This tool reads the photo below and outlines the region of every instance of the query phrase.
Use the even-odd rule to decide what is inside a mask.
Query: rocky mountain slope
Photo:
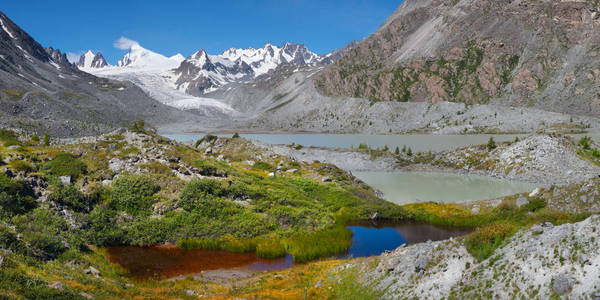
[[[598,116],[600,112],[600,64],[597,58],[600,44],[600,16],[596,1],[541,1],[525,0],[513,1],[453,0],[406,0],[374,34],[362,41],[314,80],[320,92],[332,96],[350,96],[364,98],[374,101],[429,102],[449,101],[473,104],[486,103],[538,108],[551,111]]]
[[[56,136],[69,136],[101,132],[140,119],[144,119],[156,125],[177,120],[192,120],[196,117],[163,105],[149,97],[139,88],[131,83],[115,81],[97,77],[78,70],[76,66],[69,63],[64,53],[51,47],[45,49],[30,36],[10,20],[7,16],[0,12],[0,125],[36,131],[41,134],[47,132]]]

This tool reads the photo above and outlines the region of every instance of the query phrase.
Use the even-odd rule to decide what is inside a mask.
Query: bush
[[[579,145],[585,150],[590,150],[591,148],[591,138],[588,136],[583,136],[579,141]]]
[[[48,133],[45,133],[43,138],[44,142],[45,147],[46,146],[49,146],[50,144],[50,137]]]
[[[114,206],[118,209],[135,215],[147,210],[151,207],[151,201],[150,197],[160,190],[159,188],[149,177],[140,175],[123,175],[115,180],[112,185],[112,198]]]
[[[474,256],[477,260],[481,261],[491,256],[498,247],[503,243],[505,239],[509,237],[514,233],[516,229],[514,225],[503,223],[493,224],[479,228],[468,236],[465,241],[466,247],[469,253]]]
[[[70,176],[74,179],[78,177],[83,174],[87,174],[87,166],[82,162],[77,159],[72,155],[68,153],[60,153],[52,160],[47,162],[42,165],[42,171],[48,174],[56,176]]]
[[[10,215],[21,214],[31,210],[37,206],[37,204],[33,198],[34,192],[30,187],[26,185],[24,181],[20,179],[11,179],[6,175],[0,173],[0,206],[3,212],[7,213]]]
[[[240,138],[240,136],[237,132],[233,134],[232,138]]]
[[[68,207],[77,212],[86,212],[90,211],[92,203],[91,204],[90,197],[82,192],[73,185],[71,184],[65,185],[61,184],[56,186],[53,192],[48,196],[48,200],[54,202],[64,205]]]
[[[490,137],[489,141],[488,139],[487,147],[488,151],[490,151],[496,148],[497,146],[495,141],[494,141],[493,137]]]
[[[33,165],[26,161],[22,160],[14,160],[9,162],[10,167],[17,171],[28,173],[35,171],[35,169],[33,166]]]

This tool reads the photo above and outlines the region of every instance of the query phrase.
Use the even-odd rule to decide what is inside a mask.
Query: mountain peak
[[[175,68],[181,63],[176,59],[172,59],[165,57],[165,56],[147,49],[136,43],[130,47],[128,54],[127,52],[123,57],[117,64],[118,67],[152,68],[155,69],[170,69]]]
[[[109,65],[104,58],[100,52],[97,52],[95,55],[92,50],[88,50],[82,55],[81,55],[77,64],[77,67],[84,69],[97,68],[101,68],[109,66]]]

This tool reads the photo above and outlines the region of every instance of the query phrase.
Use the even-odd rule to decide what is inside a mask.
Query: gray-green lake
[[[434,201],[434,202],[447,203],[491,199],[523,192],[529,192],[536,188],[537,184],[504,180],[490,177],[459,174],[428,172],[353,172],[354,175],[368,184],[384,193],[384,199],[397,204]]]

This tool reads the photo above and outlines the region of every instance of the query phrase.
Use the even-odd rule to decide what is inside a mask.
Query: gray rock
[[[376,212],[371,216],[371,220],[376,220],[379,216],[378,212]]]
[[[297,169],[290,169],[285,172],[289,173],[294,173],[298,171]]]
[[[7,147],[8,150],[12,150],[17,149],[22,147],[18,145],[14,145]]]
[[[534,234],[542,234],[544,230],[542,226],[538,225],[536,225],[532,227],[531,230]]]
[[[2,266],[4,259],[4,257],[2,256],[0,256],[0,268]]]
[[[553,291],[558,294],[561,295],[566,293],[570,291],[574,284],[574,280],[573,276],[566,274],[559,274],[553,278]]]
[[[194,296],[196,293],[195,291],[188,289],[187,290],[186,288],[185,293],[190,296]]]
[[[274,177],[275,175],[275,173],[273,172],[270,173],[266,176],[270,177]]]
[[[425,256],[420,256],[415,263],[415,272],[419,273],[420,272],[424,272],[426,269],[428,262],[429,264],[430,258],[431,257]]]
[[[521,206],[529,204],[529,200],[525,197],[523,195],[519,195],[518,199],[516,200],[516,204],[518,207],[522,207]]]
[[[205,154],[209,154],[213,152],[212,148],[210,147],[209,147],[205,150]]]
[[[322,182],[330,182],[333,180],[331,178],[327,177],[326,177],[322,179]]]
[[[71,176],[67,175],[68,176],[60,176],[59,178],[61,183],[64,184],[70,184],[71,182]]]
[[[49,287],[55,289],[59,290],[63,290],[64,288],[62,283],[60,282],[55,282],[51,284],[50,283]]]
[[[474,206],[471,210],[471,214],[476,215],[477,213],[478,215],[480,211],[480,207],[478,206]]]
[[[90,268],[84,270],[84,273],[87,274],[96,275],[100,275],[100,271],[95,268],[92,266],[88,267]]]
[[[317,281],[314,286],[314,288],[320,288],[322,285],[321,281]]]

